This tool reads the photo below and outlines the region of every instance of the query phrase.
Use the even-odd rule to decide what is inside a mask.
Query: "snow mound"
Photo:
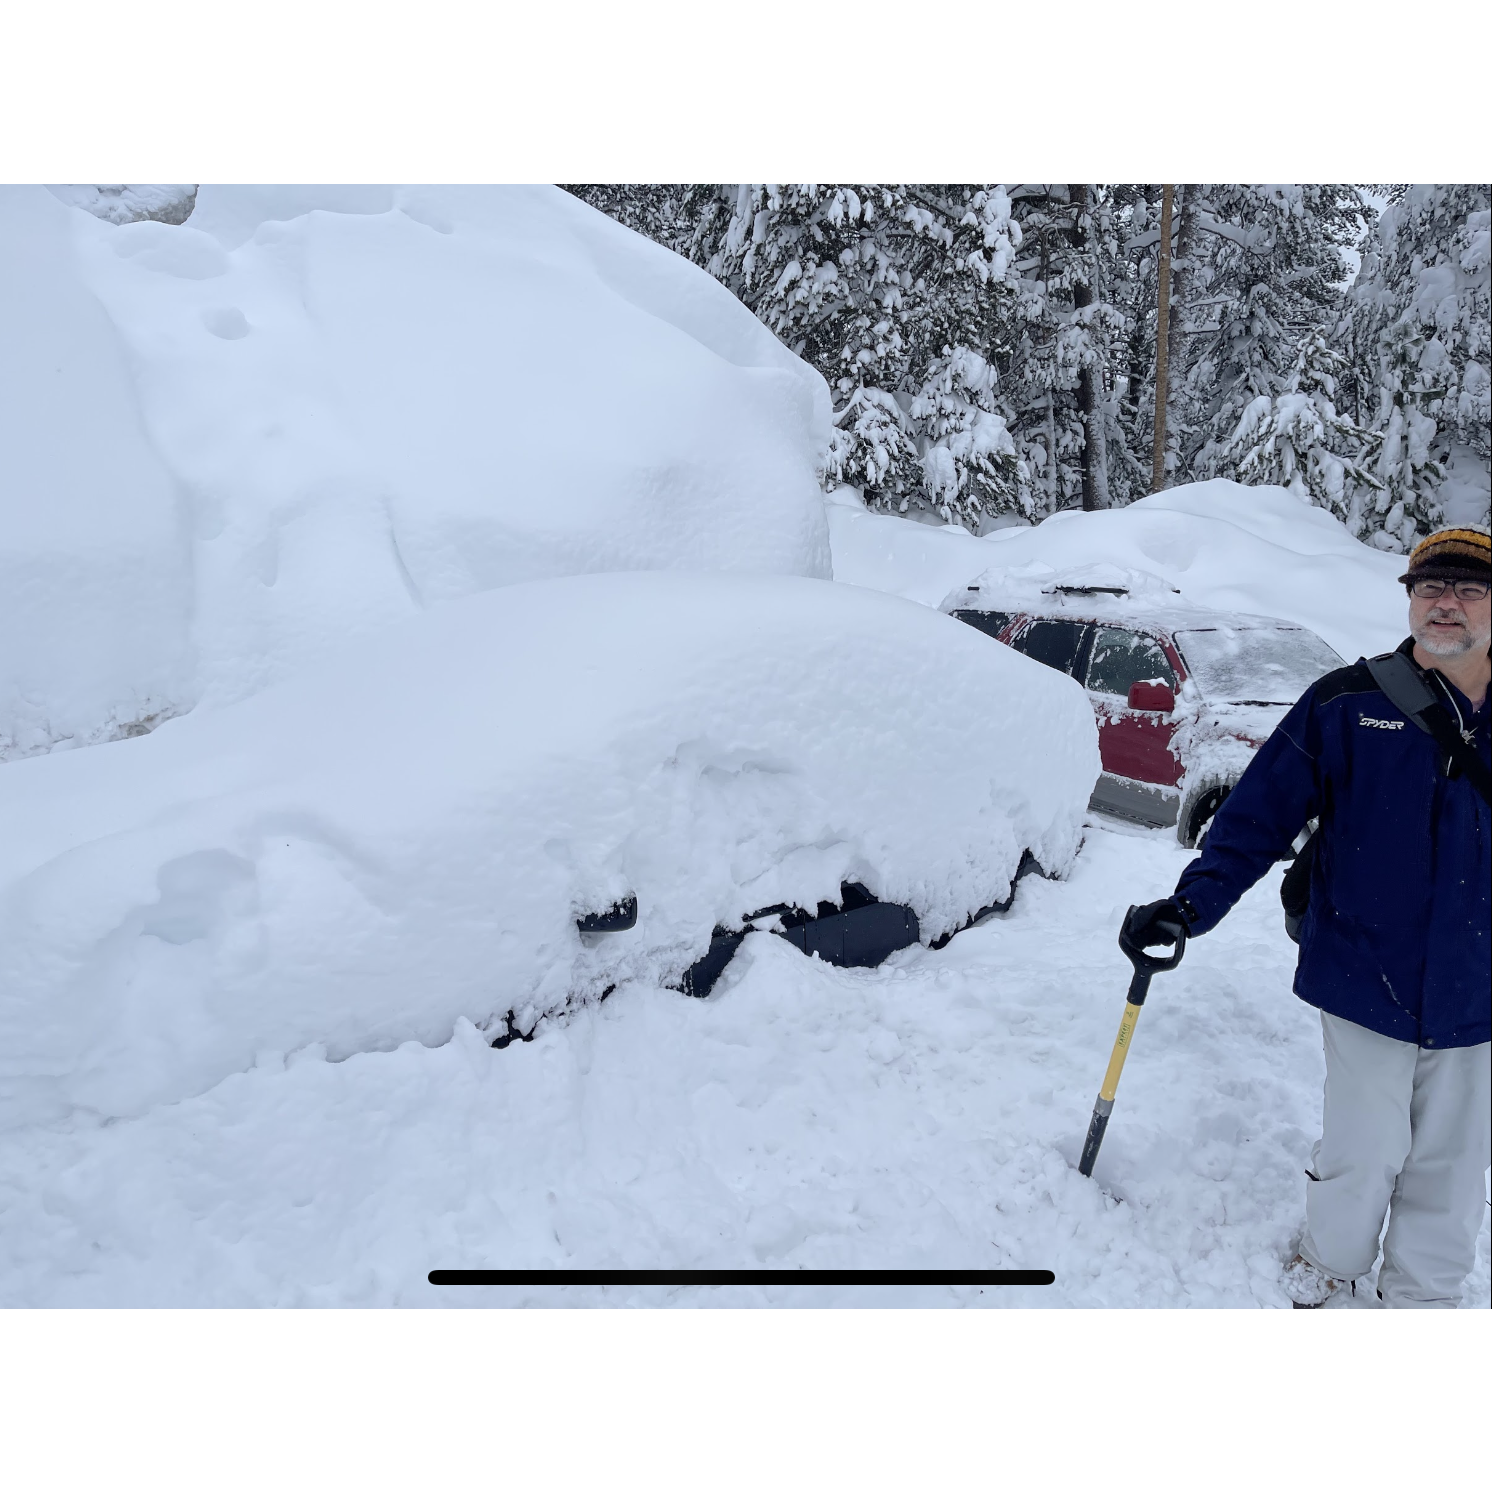
[[[0,596],[0,762],[74,739],[106,739],[144,727],[191,696],[192,540],[177,485],[143,426],[127,351],[104,309],[80,279],[70,241],[74,217],[103,233],[117,231],[68,210],[41,188],[0,188]]]
[[[176,719],[143,738],[10,763],[0,781],[0,1118],[31,1123],[79,1107],[116,1116],[203,1090],[257,1058],[321,1043],[333,1058],[408,1041],[445,1042],[461,1016],[483,1027],[512,1010],[526,1024],[624,981],[671,982],[707,948],[712,929],[779,901],[812,907],[850,880],[916,911],[929,941],[1004,895],[1026,848],[1051,873],[1069,866],[1099,764],[1093,715],[1079,686],[936,612],[870,591],[801,578],[666,573],[576,577],[512,586],[445,605],[237,704]],[[582,940],[574,919],[635,894],[637,927]]]
[[[103,221],[40,187],[0,190],[0,605],[0,759],[121,736],[200,703],[234,701],[289,675],[345,640],[408,618],[433,604],[526,580],[588,572],[685,569],[828,576],[830,550],[816,471],[830,434],[827,386],[709,275],[554,188],[201,188],[187,223]]]
[[[980,539],[954,528],[932,529],[868,511],[843,497],[829,506],[835,578],[901,595],[934,607],[975,581],[990,589],[1068,582],[1096,564],[1151,576],[1176,589],[1182,600],[1214,610],[1285,619],[1311,629],[1347,659],[1392,649],[1405,635],[1405,598],[1395,579],[1402,572],[1403,556],[1386,555],[1352,538],[1338,519],[1277,487],[1247,487],[1222,479],[1155,493],[1124,508],[1094,513],[1063,512],[1034,527],[1001,528]]]
[[[945,607],[971,596],[978,589],[992,600],[996,597],[1020,603],[1050,604],[1072,594],[1083,606],[1110,604],[1127,608],[1137,604],[1150,607],[1188,606],[1176,588],[1157,575],[1103,561],[1057,569],[1036,559],[1014,567],[995,566],[966,587],[957,587],[945,600]]]

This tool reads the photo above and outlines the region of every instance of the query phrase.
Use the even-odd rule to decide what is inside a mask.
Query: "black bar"
[[[570,1285],[646,1285],[687,1286],[864,1284],[875,1285],[945,1285],[1046,1286],[1055,1282],[1052,1270],[833,1269],[499,1269],[435,1269],[428,1273],[428,1282],[435,1286]]]

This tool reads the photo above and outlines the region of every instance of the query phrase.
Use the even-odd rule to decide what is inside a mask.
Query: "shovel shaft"
[[[1154,918],[1152,931],[1174,940],[1174,952],[1165,958],[1146,952],[1146,944],[1135,941],[1128,926],[1139,909],[1131,906],[1119,935],[1119,944],[1133,968],[1125,1009],[1085,1140],[1079,1167],[1081,1176],[1090,1177],[1111,1115],[1118,1085],[1139,1015],[1145,1001],[1152,974],[1175,969],[1182,958],[1187,940],[1187,923],[1178,909],[1173,920]],[[1142,922],[1139,932],[1143,936],[1148,930]]]
[[[1136,971],[1109,1062],[1090,1122],[1079,1166],[1080,1175],[1090,1176],[1111,1115],[1119,1081],[1149,984],[1149,977]]]
[[[1110,1102],[1114,1100],[1122,1071],[1132,1040],[1133,1035],[1142,1007],[1135,1003],[1126,1003],[1118,1032],[1111,1054],[1110,1060],[1100,1088],[1100,1097]]]

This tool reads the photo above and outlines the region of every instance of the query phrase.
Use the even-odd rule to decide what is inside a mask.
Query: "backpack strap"
[[[1492,805],[1492,775],[1472,745],[1465,740],[1453,722],[1442,701],[1424,674],[1406,653],[1397,651],[1367,659],[1367,667],[1375,682],[1392,703],[1420,729],[1431,736],[1467,778],[1484,801]]]

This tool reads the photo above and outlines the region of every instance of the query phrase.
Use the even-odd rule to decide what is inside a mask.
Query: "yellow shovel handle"
[[[1112,1103],[1114,1099],[1135,1026],[1142,1010],[1142,1005],[1126,1003],[1106,1073],[1100,1091],[1100,1098]]]

